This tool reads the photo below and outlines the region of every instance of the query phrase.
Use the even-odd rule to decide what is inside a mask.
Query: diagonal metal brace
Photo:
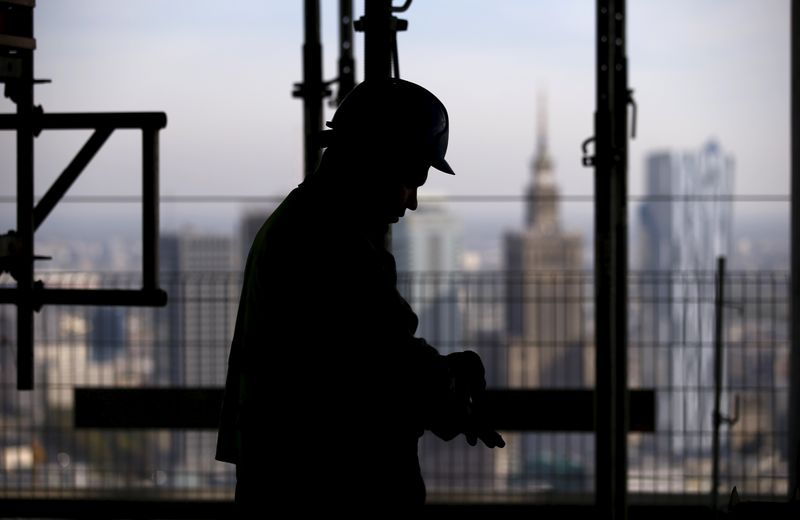
[[[114,128],[97,128],[73,159],[47,191],[43,198],[39,201],[34,210],[34,230],[38,229],[45,219],[89,163],[113,132]]]

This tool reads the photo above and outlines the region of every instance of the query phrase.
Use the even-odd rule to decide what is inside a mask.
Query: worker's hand
[[[477,353],[470,351],[452,353],[446,356],[445,359],[453,379],[455,391],[457,395],[466,405],[470,405],[475,401],[481,400],[486,389],[485,370],[482,362]]]
[[[463,431],[470,445],[475,446],[479,438],[488,448],[504,447],[505,443],[501,435],[487,425],[484,413],[484,400],[486,388],[485,369],[480,357],[473,351],[464,351],[450,354],[446,358],[453,380],[456,398],[464,413]]]
[[[472,446],[476,446],[478,438],[482,441],[484,445],[490,448],[500,447],[501,448],[505,447],[505,442],[502,436],[497,431],[491,430],[486,430],[481,433],[465,434],[467,438],[467,442]]]
[[[490,448],[501,447],[505,447],[505,442],[501,435],[491,427],[491,425],[486,414],[485,395],[485,390],[472,399],[469,408],[469,412],[464,433],[468,442],[471,446],[475,446],[478,440],[482,441],[484,445]]]

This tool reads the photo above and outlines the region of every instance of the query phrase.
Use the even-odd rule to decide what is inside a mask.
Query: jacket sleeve
[[[368,298],[383,303],[379,307],[382,315],[375,320],[384,330],[382,345],[375,346],[383,351],[380,356],[388,367],[386,371],[387,379],[401,389],[400,395],[391,396],[400,400],[399,407],[405,410],[420,429],[430,430],[443,439],[450,440],[463,430],[465,407],[457,401],[452,373],[444,357],[424,339],[415,335],[419,320],[409,304],[397,290],[394,258],[388,252],[384,252],[382,280],[372,286],[382,294],[375,294]]]

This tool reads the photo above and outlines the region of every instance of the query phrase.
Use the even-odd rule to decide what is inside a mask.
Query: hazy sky
[[[302,1],[177,1],[42,0],[36,8],[36,77],[53,79],[52,84],[37,87],[36,98],[46,111],[165,111],[169,119],[161,141],[161,194],[167,194],[283,195],[301,180],[302,102],[291,97],[293,83],[301,80]],[[451,117],[449,161],[458,176],[430,175],[430,193],[519,195],[528,179],[535,139],[537,91],[546,91],[551,148],[563,194],[592,194],[593,170],[581,167],[580,143],[591,134],[594,103],[594,2],[590,0],[416,0],[402,16],[409,20],[409,30],[399,35],[401,77],[425,85],[446,103]],[[736,192],[742,194],[788,194],[789,185],[789,0],[628,0],[630,82],[639,106],[638,135],[631,145],[630,193],[640,193],[644,155],[656,149],[694,150],[713,136],[736,160]],[[139,194],[140,136],[132,130],[114,134],[69,194]],[[89,134],[76,131],[49,131],[37,139],[36,192],[42,194]],[[325,78],[335,76],[337,1],[323,0]],[[14,195],[15,186],[13,133],[0,134],[0,195]],[[163,222],[176,226],[190,211],[186,206],[162,205]],[[193,208],[232,220],[241,206],[205,206]],[[13,208],[4,203],[0,215],[4,229],[15,227]],[[357,32],[356,51],[359,77],[363,74],[363,35]],[[590,203],[568,203],[565,212],[591,213]],[[68,219],[78,208],[57,208],[51,217]],[[0,112],[11,112],[14,105],[2,98]],[[788,203],[772,207],[788,215]],[[363,2],[356,1],[356,16],[363,14]],[[102,212],[104,205],[82,209]]]

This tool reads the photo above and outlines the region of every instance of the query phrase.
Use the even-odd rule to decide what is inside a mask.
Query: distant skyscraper
[[[392,228],[392,251],[397,263],[399,291],[412,305],[420,320],[417,335],[425,338],[444,353],[462,348],[462,319],[457,302],[458,289],[453,277],[461,268],[463,229],[461,221],[442,204],[422,204],[417,211],[410,212]]]
[[[169,317],[168,349],[180,349],[178,356],[170,361],[170,384],[193,386],[224,385],[225,369],[209,371],[208,367],[224,367],[227,360],[227,351],[231,338],[235,316],[228,301],[238,301],[238,296],[228,278],[230,271],[236,267],[236,256],[233,240],[228,236],[209,235],[187,232],[162,234],[160,245],[160,257],[163,282],[167,289],[169,298],[167,309]]]
[[[240,284],[233,281],[232,270],[238,267],[234,242],[231,237],[184,232],[161,234],[160,253],[162,287],[168,291],[168,304],[157,317],[162,346],[156,350],[156,369],[163,384],[186,387],[220,387],[224,385],[229,348],[232,337],[236,308],[229,303],[238,301]],[[172,458],[169,465],[176,485],[192,485],[190,481],[183,482],[182,476],[208,471],[209,455],[214,449],[215,435],[204,432],[173,432],[170,438]]]
[[[731,155],[724,153],[716,141],[709,141],[701,150],[682,153],[665,151],[648,154],[646,165],[645,192],[652,199],[641,205],[639,217],[641,232],[640,267],[654,273],[661,281],[653,283],[653,299],[657,304],[642,308],[641,322],[647,335],[647,342],[656,348],[641,348],[643,367],[651,365],[657,370],[656,381],[668,381],[667,388],[657,388],[657,430],[671,432],[672,451],[689,454],[708,453],[711,445],[713,402],[713,349],[715,317],[713,279],[708,275],[715,270],[718,256],[729,256],[732,249],[732,206],[728,196],[733,193],[734,161]],[[668,348],[667,364],[656,351]]]
[[[515,388],[578,388],[588,385],[584,372],[586,368],[585,358],[591,353],[589,342],[585,341],[582,286],[583,240],[579,234],[564,231],[561,226],[559,210],[559,190],[555,180],[554,164],[548,149],[547,130],[544,96],[540,96],[537,123],[537,138],[535,154],[531,166],[531,180],[525,191],[526,199],[523,231],[506,233],[504,247],[504,264],[506,275],[506,329],[508,346],[507,367],[508,386]],[[548,485],[557,490],[589,490],[592,482],[588,475],[589,456],[575,460],[575,474],[553,469],[552,460],[575,455],[561,452],[559,435],[550,433],[525,434],[512,432],[508,437],[508,448],[497,471],[504,471],[509,486]]]
[[[89,349],[88,353],[91,360],[99,362],[113,360],[125,350],[127,343],[126,323],[127,309],[120,307],[96,307],[89,311],[88,343]]]
[[[585,384],[583,373],[585,350],[583,327],[584,320],[580,295],[581,285],[579,277],[583,260],[583,243],[581,235],[561,230],[558,199],[559,191],[555,182],[553,162],[548,152],[545,107],[540,98],[536,152],[532,164],[532,180],[526,191],[525,228],[522,232],[508,233],[505,238],[504,251],[505,270],[508,276],[507,291],[506,324],[510,342],[509,355],[509,384],[516,387],[563,386],[577,387]]]

